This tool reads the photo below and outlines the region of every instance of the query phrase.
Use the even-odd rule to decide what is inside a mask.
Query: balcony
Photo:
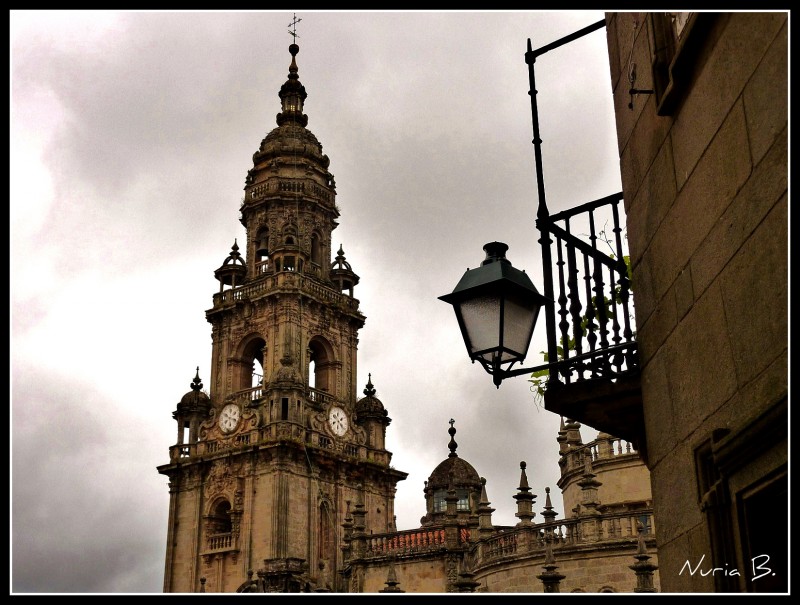
[[[540,208],[537,226],[541,233],[545,295],[555,303],[546,307],[548,359],[555,361],[548,364],[548,378],[544,397],[545,409],[629,441],[639,450],[644,447],[641,386],[633,304],[621,215],[622,194],[618,193],[550,216]]]
[[[546,305],[548,377],[544,395],[545,409],[632,442],[646,462],[640,371],[633,316],[633,303],[624,243],[621,201],[622,192],[551,215],[546,202],[535,70],[536,61],[545,54],[606,26],[604,19],[537,49],[533,49],[529,38],[525,59],[528,69],[538,201],[536,225],[540,233],[545,297],[553,303]]]
[[[293,442],[311,450],[324,450],[342,459],[357,463],[364,462],[389,467],[391,460],[391,453],[384,450],[375,450],[364,445],[333,438],[327,433],[309,428],[303,424],[290,420],[268,420],[265,425],[247,430],[241,430],[230,436],[217,439],[203,439],[193,444],[176,444],[170,447],[170,464],[194,462],[199,457],[210,456],[263,446],[267,447],[286,442]],[[259,386],[234,393],[225,400],[234,402],[246,407],[258,406],[263,397],[262,387]],[[309,405],[316,407],[336,401],[335,397],[329,393],[308,387],[306,393],[306,400]]]
[[[222,533],[209,534],[206,538],[206,548],[202,554],[206,555],[219,553],[238,550],[237,540],[235,535],[230,532],[226,532]]]
[[[308,277],[308,273],[314,277],[319,277],[320,270],[318,266],[306,265],[310,271],[299,272],[286,270],[282,271],[276,271],[267,263],[260,263],[257,268],[259,272],[258,277],[241,286],[237,286],[213,295],[213,308],[212,313],[241,301],[255,300],[276,292],[285,292],[296,291],[322,303],[336,306],[350,313],[359,313],[359,301],[333,288]]]

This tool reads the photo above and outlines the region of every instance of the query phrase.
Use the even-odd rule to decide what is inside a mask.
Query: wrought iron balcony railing
[[[547,364],[536,369],[546,369],[548,375],[544,396],[546,409],[634,443],[642,458],[646,460],[638,354],[634,328],[631,283],[622,232],[621,192],[551,215],[547,206],[542,166],[542,157],[534,64],[543,54],[604,27],[606,22],[602,20],[534,51],[529,38],[525,60],[528,65],[538,199],[536,226],[540,233],[544,287],[544,296],[553,303],[545,306],[547,341]],[[603,223],[597,217],[605,213]]]
[[[622,374],[638,372],[639,364],[634,330],[633,305],[626,253],[623,241],[619,206],[623,195],[619,193],[549,216],[539,216],[537,226],[542,234],[542,246],[550,248],[549,255],[555,252],[555,276],[549,266],[545,269],[546,290],[552,290],[554,305],[545,309],[548,325],[556,328],[548,331],[548,346],[550,380],[567,384],[594,379],[615,379]],[[601,225],[597,219],[604,214],[611,219],[610,232],[607,218]],[[583,240],[576,232],[585,228]]]

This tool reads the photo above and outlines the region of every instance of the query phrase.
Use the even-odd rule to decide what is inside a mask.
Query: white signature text
[[[682,575],[686,570],[691,577],[699,572],[700,575],[704,577],[709,575],[742,576],[737,568],[729,568],[727,563],[722,567],[708,567],[704,569],[702,567],[705,557],[705,553],[693,568],[688,558],[678,574]],[[766,566],[770,559],[769,555],[764,554],[755,556],[751,559],[752,571],[752,582],[768,575],[775,575],[770,568]]]

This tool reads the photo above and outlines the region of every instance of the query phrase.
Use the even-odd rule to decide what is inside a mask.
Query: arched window
[[[230,516],[231,505],[228,501],[224,500],[216,504],[214,508],[210,519],[209,530],[209,534],[224,534],[232,532],[232,524]]]
[[[334,541],[333,530],[334,522],[330,508],[326,502],[321,502],[319,509],[319,544],[318,555],[320,560],[327,560],[331,559],[334,545]]]
[[[281,231],[281,235],[284,246],[296,246],[298,239],[298,230],[296,225],[290,222],[284,225]]]
[[[267,346],[265,340],[259,336],[254,335],[245,340],[244,345],[240,350],[242,351],[234,367],[236,372],[233,388],[236,391],[252,389],[262,385],[264,378],[264,371],[265,353]]]
[[[268,230],[265,226],[258,229],[255,240],[255,255],[256,263],[262,263],[267,261],[269,253],[269,243]]]
[[[329,392],[333,392],[334,382],[334,371],[332,351],[328,343],[317,336],[309,344],[309,386],[317,390]]]
[[[255,388],[263,386],[263,375],[264,373],[262,361],[258,358],[254,358],[253,363],[252,382],[251,387]]]
[[[322,253],[320,237],[316,232],[311,235],[311,262],[317,265],[322,265]]]

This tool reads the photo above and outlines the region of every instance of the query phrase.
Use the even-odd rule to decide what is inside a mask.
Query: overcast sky
[[[10,100],[11,250],[12,592],[125,593],[162,591],[169,494],[167,480],[155,467],[167,462],[178,431],[171,415],[199,367],[205,386],[209,384],[211,329],[204,316],[218,287],[213,275],[244,230],[237,217],[245,176],[263,136],[275,127],[279,89],[288,74],[291,12],[152,13],[12,11]],[[354,291],[368,320],[360,333],[358,368],[359,397],[369,375],[392,420],[386,435],[394,466],[410,474],[398,487],[396,506],[398,529],[416,528],[425,510],[422,489],[432,469],[448,455],[448,420],[454,418],[459,452],[486,480],[495,525],[514,525],[520,461],[525,460],[539,522],[547,485],[557,495],[559,417],[537,406],[525,377],[509,379],[497,390],[488,374],[469,362],[451,307],[436,298],[451,291],[464,272],[481,264],[484,243],[498,240],[509,244],[508,258],[542,289],[535,215],[537,203],[527,65],[523,59],[529,37],[535,49],[604,18],[603,12],[298,12],[299,76],[308,94],[304,109],[334,173],[341,218],[333,238],[362,280]],[[552,212],[621,190],[605,29],[539,57],[536,74],[547,199]],[[540,319],[526,365],[542,364],[544,321]],[[564,516],[560,498],[554,498],[555,511]]]

